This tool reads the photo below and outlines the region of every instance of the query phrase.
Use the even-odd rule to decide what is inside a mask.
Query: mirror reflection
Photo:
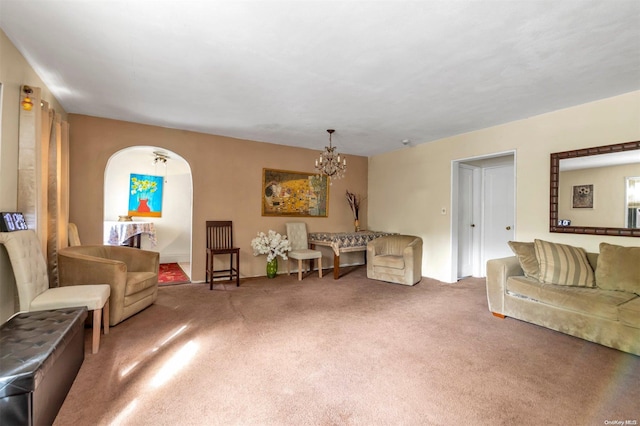
[[[638,192],[640,184],[640,151],[636,150],[563,159],[559,160],[558,199],[558,219],[570,221],[571,226],[585,227],[636,228],[640,227],[640,222],[637,216],[640,206]]]
[[[640,237],[640,228],[638,224],[636,197],[637,182],[636,177],[640,177],[640,140],[553,153],[550,156],[550,177],[549,232],[615,236]]]

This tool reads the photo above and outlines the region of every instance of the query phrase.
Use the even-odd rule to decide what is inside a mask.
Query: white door
[[[459,169],[458,189],[458,279],[471,276],[473,272],[473,268],[474,252],[473,248],[474,238],[474,225],[473,203],[474,191],[473,179],[474,173],[471,167],[460,164]]]
[[[486,260],[510,256],[512,252],[507,243],[515,237],[515,205],[514,182],[514,169],[513,165],[484,168],[483,187],[483,239],[482,276],[486,275]]]

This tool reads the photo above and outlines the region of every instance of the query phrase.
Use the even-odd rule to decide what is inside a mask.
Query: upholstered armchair
[[[422,249],[422,240],[420,237],[405,235],[389,235],[372,240],[367,245],[367,278],[407,285],[413,285],[417,283],[421,280]]]
[[[309,266],[312,259],[318,259],[318,272],[319,278],[322,278],[322,252],[318,250],[313,250],[309,249],[306,223],[302,222],[286,222],[287,236],[291,244],[291,251],[288,252],[287,268],[288,276],[290,273],[290,266],[291,260],[298,260],[298,280],[301,281],[303,273],[303,260],[309,260]]]
[[[98,245],[80,245],[61,249],[58,253],[59,282],[61,286],[79,285],[93,283],[107,283],[111,287],[110,310],[110,325],[115,325],[151,305],[157,299],[159,264],[159,253],[150,251],[120,246]]]
[[[84,307],[93,312],[93,323],[92,352],[97,354],[99,347],[101,322],[104,321],[104,333],[108,334],[110,288],[104,281],[86,281],[83,286],[49,288],[49,279],[46,262],[40,247],[40,240],[33,229],[10,232],[0,232],[0,244],[4,245],[9,256],[14,275],[19,298],[20,310],[25,312],[61,309],[73,307]]]

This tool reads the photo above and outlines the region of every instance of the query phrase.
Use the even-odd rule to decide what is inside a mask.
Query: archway
[[[154,222],[157,244],[144,236],[141,240],[141,249],[159,252],[161,263],[179,263],[183,270],[191,277],[191,267],[193,186],[191,169],[187,161],[176,153],[159,147],[149,146],[134,146],[118,151],[111,156],[105,169],[104,190],[104,208],[103,219],[105,223],[118,220],[120,216],[128,216],[129,206],[129,187],[131,174],[139,174],[163,177],[162,200],[160,217],[137,217],[133,215],[134,220]],[[105,244],[109,236],[105,235]],[[157,159],[164,157],[166,161]]]

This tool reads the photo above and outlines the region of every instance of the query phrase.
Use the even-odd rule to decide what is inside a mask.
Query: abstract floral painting
[[[131,173],[129,181],[129,199],[128,216],[157,217],[161,217],[162,209],[163,187],[163,182],[164,178],[160,176],[144,175]]]

